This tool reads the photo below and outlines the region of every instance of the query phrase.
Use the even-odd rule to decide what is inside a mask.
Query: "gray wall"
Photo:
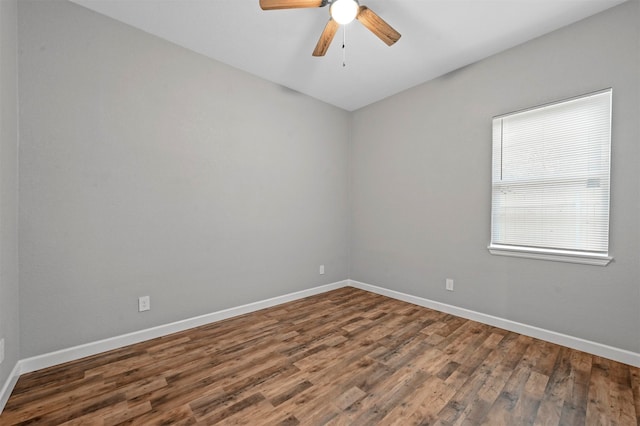
[[[18,164],[17,160],[18,138],[17,87],[17,5],[15,0],[0,0],[0,338],[5,338],[5,360],[0,366],[0,388],[4,384],[19,358],[19,312],[18,263],[17,259],[18,249],[18,221],[17,217],[18,205]]]
[[[430,82],[351,114],[287,90],[185,50],[67,2],[26,0],[19,3],[20,83],[20,304],[21,358],[349,278],[627,349],[640,352],[640,173],[640,119],[638,1],[633,1]],[[614,89],[611,251],[616,261],[606,268],[492,256],[485,250],[489,240],[491,116],[607,87]],[[2,229],[14,236],[3,240],[2,265],[14,263],[15,217],[5,211],[15,204],[15,162],[2,169]],[[3,268],[0,330],[17,342],[17,275]],[[6,69],[13,67],[2,51],[3,131],[2,150],[15,148],[15,136],[4,139],[5,121],[15,122],[5,110]],[[137,296],[150,294],[152,311],[137,313]],[[455,278],[456,292],[444,291],[444,278]],[[5,7],[3,2],[2,49],[6,43]],[[327,275],[318,276],[318,264],[326,264]]]
[[[352,279],[376,285],[637,352],[640,351],[640,174],[640,122],[640,16],[638,0],[630,2],[472,65],[358,111],[354,113],[351,160],[352,202],[350,257],[350,275]],[[491,116],[613,86],[612,194],[611,199],[610,252],[616,260],[607,267],[601,267],[493,256],[489,254],[491,179]],[[445,278],[455,279],[455,292],[444,291]]]
[[[20,85],[20,315],[23,358],[296,291],[347,278],[347,163],[349,116],[344,111],[280,87],[191,52],[68,2],[20,1],[19,8]],[[137,297],[151,295],[151,312],[137,313]],[[326,265],[326,275],[318,275],[319,264]]]

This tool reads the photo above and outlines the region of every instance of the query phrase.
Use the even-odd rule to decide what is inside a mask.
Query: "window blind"
[[[570,252],[599,256],[608,256],[609,223],[611,103],[612,91],[608,90],[495,118],[493,123],[492,212],[491,247],[554,253]]]

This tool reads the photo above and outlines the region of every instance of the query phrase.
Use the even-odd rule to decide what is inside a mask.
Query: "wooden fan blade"
[[[313,52],[313,56],[324,56],[326,53],[330,44],[334,37],[340,25],[334,20],[330,18],[323,31]]]
[[[360,6],[358,14],[356,18],[359,21],[368,29],[389,46],[390,46],[397,42],[402,35],[398,32],[387,23],[374,12],[365,6]]]
[[[312,8],[325,6],[327,4],[327,0],[260,0],[260,5],[261,9],[266,10],[284,9],[303,8]]]

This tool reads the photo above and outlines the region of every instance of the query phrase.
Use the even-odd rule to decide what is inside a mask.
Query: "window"
[[[490,253],[495,254],[600,265],[607,265],[611,260],[608,254],[609,219],[611,104],[612,91],[609,89],[564,101],[493,118],[492,213]]]

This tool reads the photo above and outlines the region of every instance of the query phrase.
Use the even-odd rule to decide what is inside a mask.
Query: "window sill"
[[[548,250],[525,247],[495,245],[491,245],[487,248],[492,255],[497,255],[543,260],[562,262],[583,264],[599,266],[606,266],[614,259],[608,255],[588,254],[578,252],[555,250]]]

